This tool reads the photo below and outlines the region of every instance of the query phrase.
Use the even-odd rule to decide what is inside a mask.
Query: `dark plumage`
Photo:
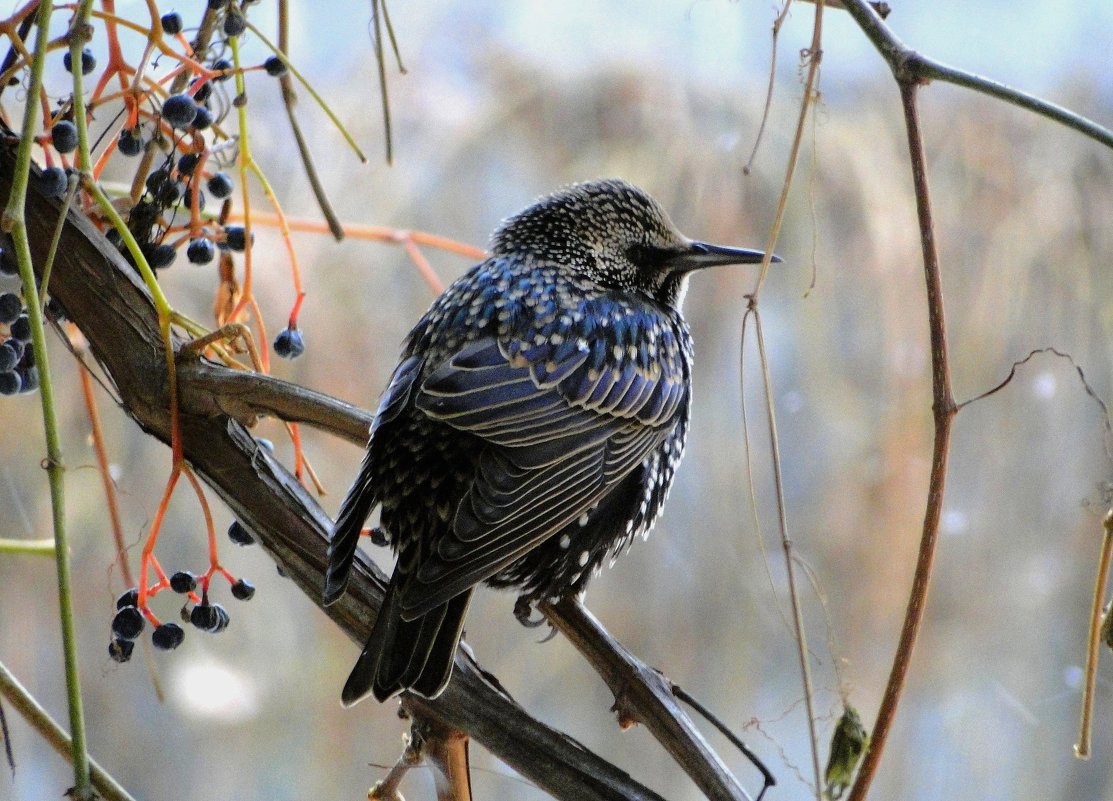
[[[543,199],[503,223],[493,236],[492,255],[449,287],[412,330],[376,414],[361,471],[342,504],[329,550],[324,601],[331,604],[343,593],[362,526],[371,510],[381,504],[381,529],[398,558],[375,628],[342,693],[347,706],[372,693],[381,701],[406,688],[432,698],[446,687],[472,589],[478,584],[519,589],[521,603],[579,594],[604,560],[650,528],[660,512],[682,454],[689,420],[692,349],[688,326],[679,312],[689,271],[705,266],[760,262],[763,253],[695,243],[678,232],[662,208],[643,191],[617,179],[574,185]]]

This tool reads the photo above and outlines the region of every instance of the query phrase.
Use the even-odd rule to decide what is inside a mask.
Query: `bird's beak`
[[[665,260],[665,268],[670,272],[685,272],[708,267],[741,264],[761,263],[765,256],[764,252],[759,250],[721,246],[696,241],[692,241],[686,248]],[[783,260],[776,255],[772,255],[769,260],[774,263],[779,263]]]

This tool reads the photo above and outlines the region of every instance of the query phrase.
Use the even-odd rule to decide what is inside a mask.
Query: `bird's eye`
[[[643,244],[637,243],[627,248],[626,255],[629,261],[636,267],[641,270],[652,270],[660,265],[666,256],[665,252],[658,248]]]

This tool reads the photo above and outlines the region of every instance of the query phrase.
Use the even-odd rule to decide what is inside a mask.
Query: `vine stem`
[[[39,389],[47,454],[43,464],[47,472],[50,491],[63,654],[71,735],[71,758],[74,770],[72,797],[77,801],[92,801],[94,794],[91,782],[77,655],[67,532],[65,514],[64,469],[43,320],[42,305],[34,273],[25,215],[25,209],[37,115],[36,104],[29,100],[25,107],[12,190],[3,214],[3,227],[10,232],[25,296],[39,378]],[[41,0],[37,13],[36,41],[27,96],[33,99],[40,94],[53,5],[49,0]],[[80,41],[70,45],[74,64],[80,64]]]

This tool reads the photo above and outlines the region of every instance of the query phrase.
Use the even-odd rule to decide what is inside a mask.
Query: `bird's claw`
[[[546,622],[546,618],[538,613],[537,617],[533,617],[535,610],[529,598],[523,595],[518,597],[515,603],[514,610],[514,615],[520,624],[528,628],[536,628],[542,625]]]

